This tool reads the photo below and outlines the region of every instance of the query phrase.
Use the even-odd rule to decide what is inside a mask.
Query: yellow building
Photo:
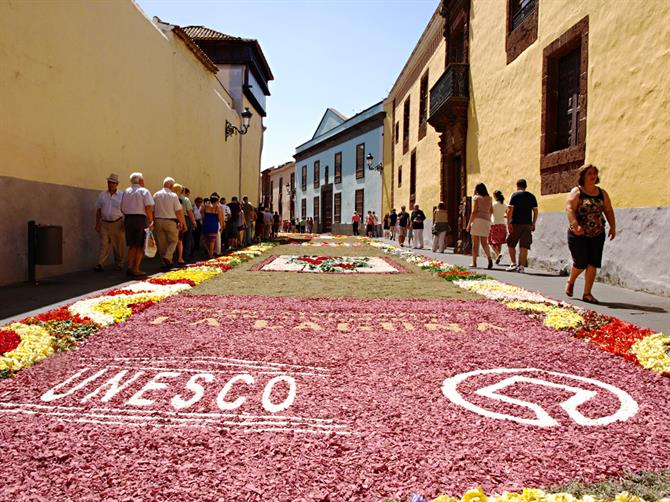
[[[670,2],[633,0],[627,2],[551,0],[444,0],[440,6],[445,45],[436,48],[433,57],[446,62],[441,75],[430,76],[429,122],[442,137],[424,178],[417,144],[416,201],[430,207],[438,196],[447,202],[456,229],[451,242],[465,237],[459,226],[458,209],[469,210],[469,199],[476,183],[484,182],[490,191],[500,189],[508,198],[518,178],[526,178],[529,190],[538,197],[540,215],[530,256],[531,264],[557,270],[570,263],[566,240],[565,198],[576,182],[575,170],[587,162],[599,167],[602,187],[608,191],[616,210],[618,237],[606,245],[601,278],[634,289],[670,296],[670,267],[665,265],[665,251],[670,245],[670,182],[665,165],[670,157],[670,86],[666,85],[670,66]],[[412,128],[421,102],[410,101],[410,153],[414,135]],[[407,154],[400,155],[396,144],[394,166],[395,177],[400,166],[405,174]],[[422,72],[418,71],[403,86],[416,89]],[[396,101],[395,113],[402,132],[403,116],[400,99]],[[396,188],[394,202],[408,200],[408,193]],[[424,35],[418,45],[430,46]],[[426,30],[439,22],[433,17]],[[420,59],[413,53],[404,72],[413,60]]]
[[[444,57],[446,45],[443,33],[444,21],[438,8],[433,15],[385,101],[386,117],[384,131],[384,160],[385,158],[383,200],[384,214],[394,207],[398,212],[403,204],[408,208],[417,202],[430,218],[430,210],[440,201],[440,187],[439,182],[440,163],[439,134],[427,124],[429,100],[429,90],[443,73],[445,61]]]
[[[290,161],[283,164],[266,169],[261,173],[269,179],[266,185],[266,190],[263,197],[266,205],[266,209],[273,213],[276,212],[280,215],[280,222],[289,221],[295,217],[296,193],[295,162]]]
[[[95,2],[76,0],[67,2],[0,2],[0,188],[9,202],[0,230],[5,237],[0,245],[0,285],[25,280],[27,261],[26,236],[28,220],[63,226],[64,264],[39,270],[41,277],[93,267],[97,248],[97,236],[94,230],[96,196],[106,188],[105,178],[111,173],[119,174],[124,189],[131,171],[143,171],[148,189],[158,191],[165,176],[171,176],[190,188],[193,195],[208,194],[215,190],[225,196],[244,195],[257,200],[263,131],[262,114],[245,92],[237,103],[236,89],[226,87],[221,66],[214,63],[182,28],[146,16],[133,1]],[[232,125],[242,130],[241,109],[249,106],[253,114],[247,135],[228,134]]]

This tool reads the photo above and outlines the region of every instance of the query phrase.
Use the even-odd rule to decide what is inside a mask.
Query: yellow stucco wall
[[[227,94],[213,75],[173,33],[162,34],[130,0],[95,2],[76,0],[65,2],[29,2],[10,0],[0,4],[0,175],[77,187],[105,189],[104,178],[111,172],[119,173],[125,187],[128,173],[138,170],[145,174],[147,187],[153,190],[160,188],[163,177],[170,175],[191,188],[193,194],[209,194],[214,190],[229,194],[238,192],[239,141],[224,141],[225,120],[238,124],[239,118],[226,101]],[[255,201],[258,191],[259,151],[251,153],[250,148],[260,149],[260,116],[252,118],[253,134],[249,134],[250,146],[244,148],[244,189]]]
[[[393,144],[394,152],[394,205],[398,211],[401,205],[408,205],[409,201],[410,173],[410,162],[412,150],[416,148],[416,203],[428,212],[438,204],[440,196],[440,162],[439,135],[432,126],[428,123],[426,135],[418,141],[420,86],[420,79],[428,69],[429,90],[443,73],[445,56],[446,43],[443,39],[428,61],[418,74],[417,78],[405,95],[396,97],[395,110],[395,120],[399,122],[400,133],[398,142]],[[403,155],[403,118],[404,102],[410,95],[409,151]],[[398,187],[398,166],[402,166],[402,185]],[[394,135],[385,135],[385,139],[391,140]]]
[[[248,107],[254,114],[251,120],[249,128],[247,132],[242,138],[242,174],[241,191],[240,196],[248,195],[250,203],[256,205],[259,199],[261,159],[263,135],[263,127],[262,118],[254,109],[245,97],[243,100],[243,106]]]
[[[586,162],[599,166],[602,185],[611,196],[614,206],[620,208],[670,206],[670,178],[667,173],[667,163],[670,158],[670,87],[667,75],[670,69],[670,2],[634,0],[621,1],[591,0],[580,2],[569,0],[539,1],[538,39],[510,64],[506,65],[505,30],[506,5],[504,1],[473,0],[470,18],[470,99],[467,148],[468,192],[479,181],[485,182],[490,190],[500,188],[508,197],[517,178],[525,176],[533,193],[540,195],[540,155],[542,50],[585,16],[589,15],[589,27]],[[541,211],[563,211],[566,194],[558,194],[539,198]]]

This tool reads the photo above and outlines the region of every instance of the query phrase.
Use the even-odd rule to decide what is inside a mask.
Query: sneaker
[[[518,266],[514,263],[513,263],[509,265],[506,270],[509,272],[512,272],[517,270],[518,268]]]
[[[519,273],[523,273],[521,274],[525,273],[525,268],[522,266],[518,266],[517,271]]]
[[[495,263],[499,265],[502,257],[502,253],[501,253],[499,254],[498,254],[495,260]]]

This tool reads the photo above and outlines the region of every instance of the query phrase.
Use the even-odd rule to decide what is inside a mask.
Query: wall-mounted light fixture
[[[381,162],[373,166],[374,157],[370,152],[366,157],[368,169],[372,171],[377,171],[381,173],[383,172],[383,163]]]
[[[245,107],[245,110],[240,114],[242,118],[242,130],[236,127],[231,123],[227,119],[225,126],[225,140],[227,141],[228,137],[233,135],[237,133],[238,134],[243,135],[247,133],[250,123],[251,118],[253,114],[250,111],[248,107]]]
[[[295,197],[296,193],[296,191],[294,187],[292,187],[288,182],[285,186],[286,190],[286,193],[292,197]]]

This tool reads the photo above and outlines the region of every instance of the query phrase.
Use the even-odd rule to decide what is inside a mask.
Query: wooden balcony
[[[428,122],[439,131],[444,131],[448,124],[452,124],[467,111],[469,95],[469,65],[462,63],[451,63],[435,84],[430,91],[430,113]]]

